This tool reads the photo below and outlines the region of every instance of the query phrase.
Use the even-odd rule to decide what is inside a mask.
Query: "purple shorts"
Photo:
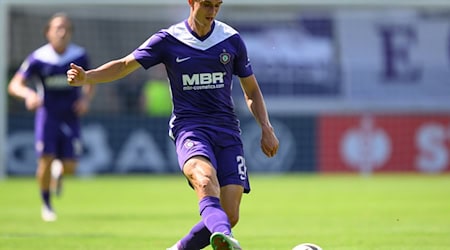
[[[219,183],[221,187],[231,184],[240,185],[244,187],[244,193],[250,193],[250,187],[243,151],[243,147],[242,142],[238,133],[225,133],[222,131],[216,131],[206,128],[201,128],[197,127],[190,130],[188,129],[183,131],[177,136],[175,141],[179,164],[181,170],[183,167],[185,162],[189,159],[195,156],[204,156],[210,160],[217,173]]]
[[[41,109],[36,113],[35,126],[35,142],[36,151],[38,156],[47,155],[52,155],[60,159],[77,159],[81,154],[82,148],[80,138],[80,125],[78,119],[66,120],[58,119],[47,115],[45,110]]]

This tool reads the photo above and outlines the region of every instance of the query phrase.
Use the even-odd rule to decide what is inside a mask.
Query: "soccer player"
[[[140,67],[147,69],[160,63],[165,65],[172,95],[173,112],[169,124],[169,135],[175,142],[180,168],[197,195],[201,221],[194,225],[188,234],[169,249],[201,249],[211,244],[214,249],[241,249],[239,242],[233,237],[231,228],[238,222],[240,205],[243,193],[248,193],[250,189],[240,133],[240,129],[231,94],[233,74],[238,76],[249,108],[261,128],[261,148],[265,155],[272,158],[277,152],[279,143],[269,119],[264,100],[250,64],[244,42],[236,30],[215,18],[222,4],[222,0],[188,0],[190,11],[189,17],[181,22],[156,33],[130,54],[120,59],[110,61],[94,69],[85,71],[80,65],[72,64],[66,78],[71,86],[114,81],[131,73]]]
[[[85,49],[71,42],[73,26],[69,18],[65,13],[57,13],[49,19],[44,32],[48,43],[37,49],[27,57],[8,85],[8,90],[11,95],[24,100],[27,110],[35,111],[35,146],[38,157],[36,176],[38,181],[42,200],[41,216],[44,221],[55,221],[57,217],[51,203],[51,187],[56,188],[59,194],[62,183],[62,173],[71,174],[75,172],[78,157],[81,152],[80,131],[80,116],[87,112],[94,90],[94,86],[88,86],[81,88],[68,86],[66,72],[70,67],[70,63],[74,62],[88,68],[88,59]],[[51,176],[51,165],[55,166],[62,165],[62,170],[56,181]],[[36,87],[29,87],[31,80],[37,80]]]

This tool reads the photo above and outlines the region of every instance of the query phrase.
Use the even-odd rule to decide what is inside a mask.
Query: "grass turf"
[[[241,219],[234,232],[245,250],[289,250],[301,242],[314,242],[326,250],[445,250],[450,248],[450,175],[376,175],[365,177],[357,175],[320,175],[290,174],[286,175],[255,175],[251,177],[252,192],[244,197],[241,208]],[[165,249],[173,244],[189,230],[191,226],[199,220],[196,197],[182,176],[141,175],[137,176],[101,176],[93,178],[66,178],[63,197],[54,199],[54,205],[59,216],[58,221],[51,223],[42,222],[40,218],[40,204],[37,187],[33,178],[8,178],[0,182],[0,249],[17,250],[41,249],[50,250],[116,250]]]

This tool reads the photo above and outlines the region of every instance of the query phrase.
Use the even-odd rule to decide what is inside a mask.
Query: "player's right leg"
[[[231,236],[233,235],[227,235],[223,233],[219,232],[216,232],[211,235],[211,245],[214,250],[242,250],[242,249],[238,241]]]
[[[51,165],[56,156],[58,147],[57,144],[58,138],[61,133],[59,124],[55,119],[51,119],[45,109],[40,109],[36,111],[35,119],[35,147],[38,158],[38,165],[36,173],[37,181],[38,181],[41,194],[42,206],[41,216],[44,221],[52,221],[56,220],[56,215],[51,203]]]
[[[228,217],[228,218],[232,228],[233,227],[238,223],[239,219],[239,217],[240,205],[244,188],[240,185],[232,184],[221,187],[221,193],[220,197],[221,201],[221,205]]]
[[[54,158],[53,156],[47,155],[42,155],[38,160],[38,165],[36,173],[36,177],[38,182],[41,195],[42,205],[41,212],[41,216],[44,221],[55,221],[57,217],[55,213],[51,204],[51,194],[50,190],[51,176],[51,164]]]
[[[210,239],[211,233],[206,227],[202,220],[194,226],[193,226],[189,233],[186,235],[173,246],[167,250],[195,250],[202,249],[206,247],[210,244]]]
[[[63,180],[66,176],[75,174],[78,160],[82,153],[82,144],[80,138],[80,127],[79,122],[75,121],[70,122],[63,122],[61,123],[64,128],[59,135],[58,142],[58,150],[57,156],[61,163],[63,172],[56,178],[57,182],[55,192],[58,196],[61,195],[63,183]]]

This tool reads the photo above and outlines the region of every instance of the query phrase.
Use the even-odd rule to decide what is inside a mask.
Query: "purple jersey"
[[[30,55],[25,60],[18,71],[26,80],[37,80],[36,88],[38,93],[43,99],[43,105],[36,111],[35,124],[36,148],[38,155],[47,154],[54,155],[59,158],[76,158],[81,152],[79,119],[74,109],[74,103],[81,95],[80,87],[72,87],[68,85],[66,71],[69,69],[72,62],[85,68],[89,68],[88,61],[86,52],[83,48],[73,44],[69,45],[63,54],[58,54],[49,43],[36,50]]]
[[[80,97],[80,87],[73,87],[68,85],[66,71],[69,69],[72,62],[85,68],[89,68],[88,61],[86,52],[83,48],[73,44],[69,45],[64,53],[60,55],[53,48],[49,43],[36,50],[28,56],[21,66],[18,72],[22,74],[26,79],[30,80],[35,78],[38,81],[36,87],[38,92],[44,100],[43,106],[39,109],[44,109],[47,115],[61,118],[68,117],[75,118],[76,116],[73,107],[74,102]]]
[[[161,62],[165,65],[170,84],[173,104],[173,112],[171,122],[171,134],[176,136],[181,126],[201,126],[212,127],[218,130],[234,133],[240,133],[238,120],[235,113],[231,92],[233,76],[246,77],[253,74],[249,61],[245,45],[238,32],[231,27],[219,21],[214,21],[211,32],[205,36],[200,38],[190,29],[188,22],[184,21],[156,33],[133,52],[135,59],[146,69]]]

